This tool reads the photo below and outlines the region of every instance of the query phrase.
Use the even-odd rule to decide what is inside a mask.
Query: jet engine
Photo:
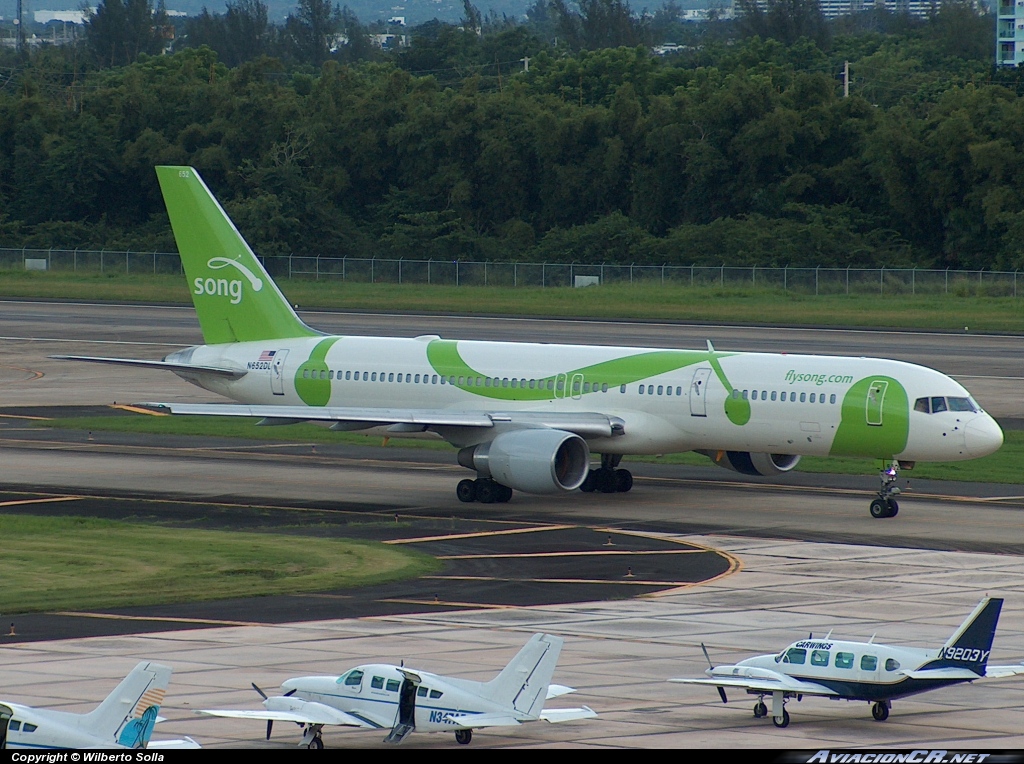
[[[719,452],[711,451],[701,451],[718,465],[725,468],[747,475],[769,476],[782,474],[791,471],[798,463],[801,457],[797,455],[730,451]]]
[[[588,444],[579,436],[565,431],[549,429],[523,429],[502,433],[489,442],[462,449],[457,457],[460,465],[476,470],[482,477],[488,477],[505,486],[528,493],[540,494],[575,490],[583,483],[588,474],[590,454]]]

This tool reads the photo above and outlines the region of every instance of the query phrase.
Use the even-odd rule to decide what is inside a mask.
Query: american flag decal
[[[165,688],[153,688],[151,687],[143,694],[136,705],[132,717],[137,718],[141,717],[145,710],[152,706],[159,708],[163,701],[166,693]]]
[[[271,350],[264,350],[257,361],[259,362],[268,362],[272,361],[277,351]]]

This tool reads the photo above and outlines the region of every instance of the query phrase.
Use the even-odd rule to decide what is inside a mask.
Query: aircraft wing
[[[48,357],[55,360],[68,360],[131,366],[180,372],[200,373],[237,379],[247,374],[246,370],[162,361],[118,358],[63,355],[54,355]]]
[[[355,716],[319,703],[311,702],[305,702],[300,709],[286,711],[254,710],[200,710],[195,713],[227,718],[251,719],[294,722],[300,724],[318,724],[357,727],[371,729],[378,729],[379,727]]]
[[[573,708],[545,709],[541,711],[540,719],[552,723],[559,723],[594,718],[598,715],[586,705],[580,708]]]
[[[146,745],[146,749],[167,750],[200,749],[202,746],[189,736],[179,739],[151,739]]]
[[[781,691],[791,693],[825,696],[839,696],[837,692],[821,684],[795,679],[786,675],[775,672],[769,672],[774,676],[744,677],[727,677],[702,679],[672,678],[668,682],[701,685],[725,688],[738,688],[746,690],[761,691],[768,693]]]
[[[1015,664],[1007,666],[986,666],[985,678],[1002,678],[1024,674],[1024,664]]]
[[[550,684],[547,691],[546,699],[551,699],[576,692],[576,689],[567,686],[555,684]]]
[[[595,412],[537,412],[525,411],[503,412],[466,411],[443,409],[413,409],[358,407],[321,407],[284,405],[206,404],[147,403],[146,406],[159,406],[170,410],[172,414],[253,417],[286,422],[311,421],[328,421],[368,427],[388,425],[402,425],[405,433],[440,427],[476,427],[489,428],[502,423],[508,423],[568,431],[586,438],[608,437],[624,433],[624,422],[620,418]]]
[[[445,715],[444,721],[453,723],[463,728],[478,728],[508,726],[517,726],[522,723],[512,715],[499,713],[463,714],[454,714],[450,713]]]

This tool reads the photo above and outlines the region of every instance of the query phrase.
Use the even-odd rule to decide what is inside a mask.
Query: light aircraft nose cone
[[[1003,432],[994,419],[987,415],[983,415],[970,420],[967,424],[965,430],[965,447],[969,454],[975,457],[985,456],[994,452],[1000,448],[1003,443]]]

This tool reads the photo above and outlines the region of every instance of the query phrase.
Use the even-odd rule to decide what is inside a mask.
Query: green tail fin
[[[318,336],[316,332],[302,323],[225,212],[195,170],[189,167],[159,166],[156,171],[205,342],[211,344]]]

